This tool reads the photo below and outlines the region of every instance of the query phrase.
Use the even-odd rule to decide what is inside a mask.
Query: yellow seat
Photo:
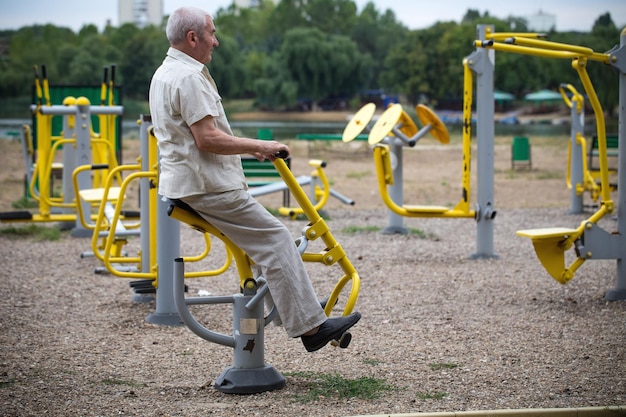
[[[86,202],[91,203],[100,203],[103,199],[105,188],[96,188],[92,189],[88,189],[80,190],[79,194],[81,199]],[[119,187],[110,187],[108,193],[107,197],[107,201],[117,201],[119,197],[121,188]]]

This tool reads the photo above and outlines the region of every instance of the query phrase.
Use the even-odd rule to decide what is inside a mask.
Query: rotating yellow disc
[[[402,111],[399,122],[401,123],[400,131],[402,132],[409,138],[413,137],[418,131],[418,129],[415,123],[411,117],[404,111]]]
[[[444,144],[449,143],[450,138],[449,133],[446,127],[443,123],[433,111],[424,105],[420,104],[416,106],[416,112],[419,119],[423,126],[431,125],[431,129],[429,132],[432,136],[440,142]]]
[[[355,139],[367,126],[370,122],[374,114],[377,106],[373,103],[367,103],[359,109],[355,115],[351,119],[347,125],[344,129],[342,137],[342,142],[349,142]]]
[[[403,112],[401,104],[392,104],[383,113],[374,125],[368,137],[368,143],[371,145],[375,145],[381,142],[384,138],[388,136],[392,130],[399,122]]]

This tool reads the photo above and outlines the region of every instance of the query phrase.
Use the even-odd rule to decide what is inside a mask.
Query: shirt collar
[[[199,72],[201,73],[206,66],[200,62],[196,60],[187,54],[175,48],[170,47],[167,52],[167,56],[168,56],[183,63],[191,66]]]

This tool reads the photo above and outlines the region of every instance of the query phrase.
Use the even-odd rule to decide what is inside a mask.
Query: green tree
[[[126,44],[123,54],[124,59],[120,62],[119,67],[120,79],[115,83],[124,85],[124,94],[132,98],[137,98],[146,99],[148,96],[149,85],[152,75],[156,69],[161,63],[168,48],[168,43],[164,33],[160,28],[153,26],[148,26],[138,32]]]
[[[290,75],[290,79],[298,84],[298,96],[311,98],[316,101],[328,95],[352,95],[358,90],[365,77],[365,65],[367,60],[358,50],[356,44],[344,36],[328,35],[316,28],[310,29],[298,28],[290,31],[285,35],[285,40],[280,51],[280,61]]]
[[[219,40],[220,44],[219,48],[214,51],[212,61],[209,66],[212,75],[218,83],[221,95],[225,97],[235,97],[242,96],[245,90],[247,84],[246,77],[246,62],[245,57],[236,41],[231,37],[223,35]]]

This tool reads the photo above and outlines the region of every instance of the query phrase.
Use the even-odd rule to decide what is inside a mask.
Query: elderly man
[[[317,298],[300,255],[288,229],[248,193],[240,158],[240,154],[251,154],[261,161],[267,159],[274,160],[279,152],[289,155],[289,148],[283,143],[234,136],[225,114],[217,87],[206,66],[211,60],[214,49],[219,46],[212,17],[206,12],[198,8],[184,7],[174,11],[168,19],[166,33],[170,46],[165,59],[152,78],[149,98],[152,121],[158,141],[160,156],[159,193],[169,198],[182,200],[244,250],[261,270],[285,330],[290,337],[300,337],[308,352],[319,350],[332,340],[337,340],[361,318],[358,312],[347,316],[327,318]]]

